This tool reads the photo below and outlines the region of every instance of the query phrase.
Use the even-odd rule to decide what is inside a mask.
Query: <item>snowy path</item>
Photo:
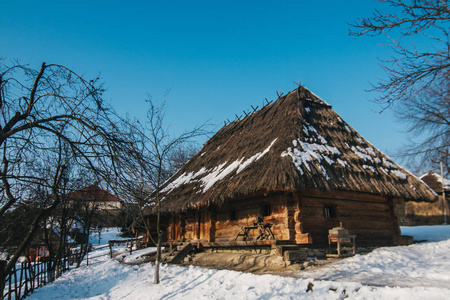
[[[422,243],[406,247],[394,247],[380,248],[371,253],[343,260],[306,274],[311,278],[322,278],[327,280],[286,277],[271,275],[257,275],[232,271],[203,269],[199,267],[186,267],[163,264],[161,270],[161,284],[153,285],[153,264],[137,266],[124,265],[106,258],[104,262],[91,266],[72,270],[51,284],[37,290],[29,299],[203,299],[341,299],[348,297],[347,299],[450,299],[450,264],[449,260],[450,242],[450,226],[433,226],[418,234],[432,230],[435,242]],[[313,284],[313,291],[306,292],[309,283]],[[420,231],[424,228],[415,227]]]

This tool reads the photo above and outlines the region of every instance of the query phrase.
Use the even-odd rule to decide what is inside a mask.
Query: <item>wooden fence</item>
[[[30,294],[36,289],[47,284],[48,283],[53,281],[60,276],[66,271],[69,270],[74,263],[78,253],[72,251],[68,251],[67,255],[65,255],[57,265],[54,261],[30,262],[29,261],[18,264],[16,264],[11,272],[7,275],[4,288],[0,299],[17,300],[23,299]]]
[[[43,286],[61,276],[63,273],[71,268],[75,268],[77,260],[81,259],[80,256],[80,249],[77,250],[71,249],[67,253],[61,260],[59,264],[55,265],[55,262],[51,261],[37,262],[25,262],[15,265],[13,269],[6,278],[6,283],[0,300],[18,300],[23,299],[39,287]],[[108,246],[98,247],[95,249],[109,248],[109,253],[102,254],[93,256],[89,256],[89,252],[86,250],[86,258],[80,266],[86,266],[98,263],[95,259],[108,255],[111,257],[113,256],[113,247],[119,245],[125,245],[131,255],[134,245],[137,250],[143,238],[136,238],[138,239],[114,240],[110,240]],[[0,268],[1,273],[2,268]]]
[[[131,255],[133,250],[133,246],[134,246],[136,250],[140,248],[140,244],[143,242],[143,238],[141,237],[139,238],[128,239],[116,240],[109,240],[108,245],[109,243],[110,257],[111,258],[113,258],[113,247],[117,245],[125,245],[128,250],[129,248],[129,252]]]

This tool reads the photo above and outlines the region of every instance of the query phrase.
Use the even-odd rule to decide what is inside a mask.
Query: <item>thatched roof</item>
[[[97,185],[93,185],[74,191],[68,194],[68,197],[72,199],[82,200],[88,202],[124,202],[120,198],[104,190]]]
[[[307,189],[326,191],[338,190],[364,192],[414,200],[432,200],[435,196],[431,190],[416,177],[400,167],[364,139],[332,110],[331,106],[305,88],[300,87],[250,115],[221,128],[211,139],[206,142],[203,148],[163,185],[162,211],[173,212],[210,205],[222,205],[226,201],[279,191],[291,192]]]
[[[450,192],[450,180],[444,178],[440,175],[435,173],[431,170],[429,172],[421,176],[420,179],[424,182],[433,190],[437,193],[442,194],[443,189],[442,185],[443,179],[444,181],[444,189],[446,193]]]

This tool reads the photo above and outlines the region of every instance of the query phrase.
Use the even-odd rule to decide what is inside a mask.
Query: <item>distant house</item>
[[[429,187],[439,195],[442,196],[443,191],[445,191],[446,198],[450,196],[450,180],[444,178],[443,179],[441,175],[434,173],[431,169],[429,172],[421,176],[420,175],[420,179],[426,183]],[[443,182],[444,180],[444,185],[442,184]]]
[[[328,244],[328,230],[341,224],[356,236],[358,245],[391,245],[402,242],[396,207],[403,209],[404,200],[432,201],[436,195],[420,180],[399,166],[362,137],[335,112],[330,105],[304,87],[299,87],[271,104],[245,115],[222,128],[205,144],[203,148],[163,185],[161,207],[163,214],[163,230],[166,243],[194,242],[203,247],[269,247],[277,244],[322,247]],[[149,212],[149,223],[155,219]]]
[[[442,224],[444,221],[444,210],[446,206],[447,211],[448,221],[450,221],[449,209],[450,207],[450,180],[446,179],[430,170],[429,172],[421,176],[420,179],[428,185],[439,197],[435,201],[431,202],[426,201],[424,202],[410,201],[405,203],[405,220],[404,225],[429,225]],[[446,203],[443,202],[443,190],[445,194]],[[442,184],[444,179],[444,191]]]
[[[45,234],[44,229],[40,228],[37,233],[32,240],[28,249],[28,259],[33,262],[44,260],[50,255],[49,250],[45,241]],[[55,251],[59,248],[60,242],[60,237],[56,231],[50,228],[47,228],[48,241],[51,246],[53,251]]]
[[[104,190],[97,185],[91,185],[91,186],[75,191],[69,194],[69,198],[75,199],[84,203],[88,203],[93,206],[99,210],[114,210],[121,209],[125,202],[118,197]]]
[[[124,201],[118,197],[104,190],[97,185],[93,185],[74,191],[68,194],[69,199],[76,202],[81,205],[82,205],[88,209],[95,209],[97,218],[96,223],[100,224],[104,226],[119,226],[118,222],[118,218],[121,211],[124,205]]]

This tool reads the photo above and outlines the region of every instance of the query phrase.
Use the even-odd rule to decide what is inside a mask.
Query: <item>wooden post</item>
[[[0,289],[2,297],[3,297],[3,292],[5,287],[6,271],[5,269],[7,264],[7,261],[3,260],[0,260]]]
[[[443,165],[441,160],[440,164],[440,168],[442,180],[442,196],[443,202],[444,220],[444,224],[448,224],[447,221],[447,205],[445,195],[445,179],[443,169]]]
[[[110,253],[110,258],[114,257],[112,255],[112,245],[111,241],[108,241]]]
[[[19,295],[18,295],[17,278],[17,272],[15,264],[13,268],[13,273],[11,274],[10,275],[10,283],[11,281],[11,275],[13,274],[14,276],[14,291],[15,299],[20,299]]]

